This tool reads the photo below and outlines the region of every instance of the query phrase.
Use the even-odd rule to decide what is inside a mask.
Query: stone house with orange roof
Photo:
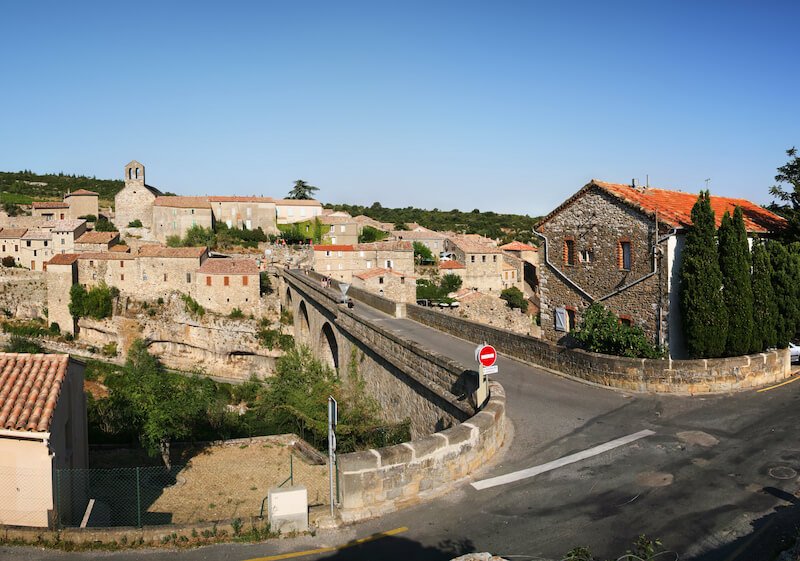
[[[34,201],[32,204],[32,209],[31,213],[34,218],[37,218],[43,221],[62,220],[70,218],[69,213],[70,208],[68,203],[57,201]]]
[[[416,303],[416,276],[384,268],[374,268],[352,275],[352,286],[371,292],[400,303]]]
[[[290,224],[298,222],[304,222],[322,216],[322,206],[320,202],[312,199],[302,200],[304,199],[280,199],[275,201],[277,224]]]
[[[691,225],[691,210],[697,198],[697,194],[592,180],[543,219],[535,229],[543,241],[539,279],[541,303],[541,323],[543,335],[550,340],[559,341],[580,324],[583,311],[593,302],[600,302],[614,312],[622,322],[641,327],[652,343],[668,349],[671,358],[685,358],[678,289],[681,255],[687,226]],[[748,200],[711,196],[711,203],[718,225],[726,210],[732,213],[737,205],[743,209],[748,235],[768,236],[784,227],[785,220]]]
[[[463,280],[463,286],[477,291],[495,294],[514,285],[522,291],[522,264],[521,260],[506,255],[497,246],[486,242],[479,236],[469,236],[450,234],[445,241],[445,251],[455,255],[455,260],[465,267],[457,273]],[[514,268],[513,275],[511,269]]]
[[[253,259],[214,258],[205,260],[196,273],[195,286],[193,292],[194,299],[203,306],[218,313],[228,314],[236,308],[248,315],[252,313],[254,308],[258,306],[260,296],[259,271],[257,263]]]
[[[191,227],[198,226],[212,230],[214,226],[214,217],[211,205],[206,197],[160,196],[154,199],[152,209],[152,223],[151,232],[154,238],[164,243],[168,237],[175,236],[182,238]]]
[[[80,189],[66,194],[63,201],[69,205],[69,218],[78,219],[82,217],[91,215],[96,217],[99,216],[99,193],[84,189]]]
[[[228,228],[235,228],[253,230],[260,228],[267,234],[278,234],[276,217],[277,213],[275,200],[269,197],[243,196],[210,196],[206,198],[210,205],[216,223],[225,223]]]
[[[326,244],[314,246],[313,270],[341,281],[348,282],[352,280],[353,274],[375,268],[383,268],[397,271],[407,275],[414,275],[414,260],[412,243],[405,241],[391,241],[344,245],[332,245]]]
[[[353,218],[345,216],[323,215],[318,218],[323,227],[322,236],[322,241],[324,244],[341,245],[351,245],[358,244],[359,232],[359,225]]]
[[[94,231],[84,233],[75,240],[75,252],[79,253],[86,252],[101,252],[110,251],[110,248],[120,243],[120,237],[119,232],[101,232]]]
[[[73,505],[78,509],[84,508],[86,498],[74,495],[81,491],[77,488],[60,488],[57,484],[57,469],[88,468],[88,444],[86,402],[83,388],[84,364],[65,355],[0,353],[0,482],[0,524],[13,526],[52,527],[58,516],[73,519],[83,513],[69,512]],[[64,511],[56,513],[56,507],[63,507]]]
[[[156,198],[163,195],[158,189],[145,183],[145,166],[134,160],[126,165],[124,169],[124,178],[125,184],[122,190],[115,195],[115,215],[113,221],[118,229],[126,228],[132,222],[139,219],[144,227],[150,228],[153,220],[153,205]]]

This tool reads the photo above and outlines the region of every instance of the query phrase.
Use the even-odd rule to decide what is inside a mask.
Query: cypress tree
[[[770,257],[763,243],[759,240],[755,240],[752,251],[753,334],[750,351],[754,353],[763,351],[776,345],[777,335],[778,307],[772,285],[772,276],[773,272]]]
[[[710,202],[709,191],[701,192],[691,212],[692,225],[688,227],[680,272],[680,299],[684,333],[688,353],[691,358],[706,358],[722,356],[725,352],[728,321],[728,314],[722,294],[722,276],[720,272],[716,238],[715,218]]]
[[[724,299],[728,315],[728,326],[725,349],[725,355],[736,356],[747,354],[750,349],[753,326],[753,295],[750,275],[751,261],[746,229],[744,224],[742,208],[736,206],[733,217],[726,211],[723,217],[718,231],[719,245],[719,264],[722,277]]]
[[[796,334],[799,316],[798,310],[797,293],[794,262],[785,245],[772,239],[767,246],[773,270],[771,280],[778,311],[776,327],[777,335],[777,346],[785,349]]]

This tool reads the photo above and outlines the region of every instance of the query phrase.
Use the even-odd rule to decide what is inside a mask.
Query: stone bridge
[[[338,287],[324,287],[318,274],[293,270],[281,270],[279,287],[282,307],[292,313],[296,341],[311,348],[316,355],[337,371],[345,382],[354,374],[362,379],[367,393],[378,400],[385,420],[391,422],[410,420],[413,441],[381,449],[340,455],[337,466],[340,484],[340,513],[343,519],[352,520],[372,516],[434,496],[442,494],[486,462],[502,444],[505,437],[505,399],[502,387],[494,382],[490,388],[492,396],[479,413],[474,398],[475,372],[448,358],[383,328],[378,321],[363,316],[341,303],[342,297]],[[375,297],[374,306],[396,315],[404,311],[388,301]],[[369,294],[358,294],[360,300],[369,300]]]

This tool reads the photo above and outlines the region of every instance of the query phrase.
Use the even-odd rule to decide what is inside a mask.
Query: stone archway
[[[310,331],[310,324],[308,312],[305,301],[301,300],[301,301],[298,307],[297,328],[296,338],[300,341],[309,344],[311,340]]]
[[[335,370],[339,369],[339,356],[338,343],[334,331],[328,322],[325,322],[320,332],[319,343],[320,358],[324,364],[326,364]]]

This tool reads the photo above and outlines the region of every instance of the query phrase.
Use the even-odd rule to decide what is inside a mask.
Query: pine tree
[[[773,270],[771,279],[778,310],[776,329],[777,333],[777,347],[786,348],[788,344],[795,336],[800,318],[800,310],[798,310],[797,293],[797,276],[794,258],[790,255],[785,245],[772,239],[767,245]]]
[[[710,202],[710,193],[706,191],[701,192],[691,212],[692,225],[688,227],[680,272],[680,299],[684,333],[688,353],[691,358],[706,358],[722,356],[725,352],[728,321],[728,314],[722,294],[722,276],[720,271],[715,230],[715,218]]]
[[[723,296],[728,314],[728,325],[725,352],[728,356],[737,356],[747,354],[750,349],[753,326],[753,295],[750,275],[751,261],[746,229],[744,223],[742,209],[737,206],[734,211],[733,219],[726,210],[718,230],[719,246],[719,263],[723,286]]]
[[[753,333],[750,351],[754,353],[763,351],[776,345],[777,337],[778,306],[776,302],[771,280],[773,272],[769,254],[761,240],[755,240],[752,250]]]

